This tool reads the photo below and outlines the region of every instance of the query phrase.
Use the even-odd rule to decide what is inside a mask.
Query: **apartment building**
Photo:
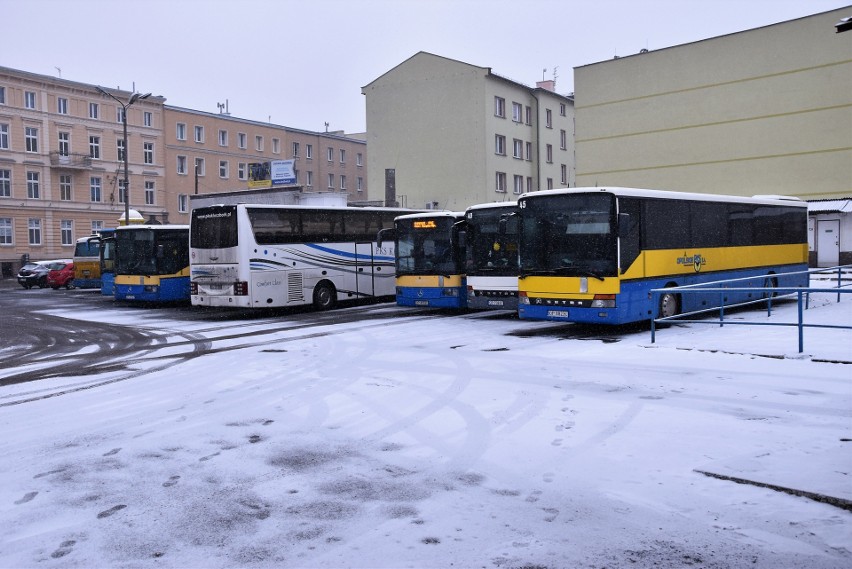
[[[579,185],[614,185],[742,195],[781,194],[807,199],[846,198],[852,195],[852,31],[843,33],[836,24],[852,14],[848,7],[776,24],[658,50],[642,50],[633,55],[577,67],[575,77],[577,181]]]
[[[295,181],[290,187],[299,192],[329,192],[345,194],[347,202],[355,203],[367,199],[367,157],[366,142],[362,139],[344,135],[340,132],[319,133],[234,117],[225,112],[211,113],[165,105],[166,184],[170,223],[189,223],[190,196],[254,189],[259,185],[250,181],[252,164],[275,161],[294,161]]]
[[[12,276],[26,254],[34,260],[72,257],[76,239],[103,227],[115,227],[124,214],[124,152],[127,151],[130,204],[134,208],[156,216],[165,211],[164,190],[163,97],[155,96],[139,99],[127,109],[127,149],[124,145],[122,106],[92,85],[0,67],[0,267],[3,276]],[[104,89],[120,100],[127,101],[132,93],[119,89]]]
[[[532,88],[492,73],[490,68],[481,67],[423,52],[419,52],[362,88],[366,101],[367,140],[371,156],[368,168],[371,201],[417,208],[460,210],[477,203],[510,201],[526,191],[574,186],[573,101],[570,97],[556,94],[554,81],[544,81]]]

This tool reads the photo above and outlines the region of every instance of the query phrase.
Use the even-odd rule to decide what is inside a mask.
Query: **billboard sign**
[[[270,163],[271,180],[273,186],[288,185],[292,185],[296,184],[295,160],[275,160]]]

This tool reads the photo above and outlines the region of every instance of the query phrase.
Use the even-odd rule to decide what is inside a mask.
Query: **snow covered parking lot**
[[[0,567],[767,567],[850,567],[852,557],[852,480],[852,332],[833,330],[807,331],[805,355],[798,355],[795,328],[673,326],[659,332],[653,345],[647,329],[611,334],[595,329],[522,321],[505,314],[425,315],[378,304],[371,309],[385,317],[330,326],[274,330],[275,321],[219,323],[145,319],[144,325],[175,337],[204,337],[224,349],[191,359],[157,358],[132,364],[137,373],[122,378],[68,377],[0,387],[0,477]],[[138,310],[64,311],[61,317],[138,325]],[[808,317],[849,323],[852,301],[815,300]],[[226,337],[235,330],[271,328],[262,342],[241,344]],[[835,505],[784,492],[779,487],[837,499]],[[796,305],[784,304],[772,316],[790,319]],[[756,310],[737,318],[766,318]],[[730,477],[764,484],[739,484]]]

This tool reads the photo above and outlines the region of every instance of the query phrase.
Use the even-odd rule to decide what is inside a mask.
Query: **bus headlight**
[[[158,292],[159,286],[157,285],[145,285],[143,288],[144,292],[148,293],[152,293],[156,294]]]
[[[445,288],[443,289],[442,290],[442,296],[456,297],[460,295],[457,288]]]

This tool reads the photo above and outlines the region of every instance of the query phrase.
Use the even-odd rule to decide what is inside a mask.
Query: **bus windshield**
[[[518,271],[518,216],[506,208],[471,209],[467,216],[467,253],[466,272],[468,276],[479,274],[497,276],[516,276]]]
[[[521,224],[521,275],[591,276],[597,278],[616,275],[617,245],[615,198],[610,194],[586,194],[558,195],[525,202]]]
[[[101,238],[98,235],[84,239],[78,240],[75,247],[74,257],[93,257],[97,258],[99,254]]]
[[[192,216],[190,242],[193,248],[204,249],[217,249],[234,247],[238,245],[238,226],[235,206],[214,206],[193,210]]]
[[[398,220],[396,224],[397,237],[396,264],[396,275],[437,274],[449,275],[461,273],[459,255],[454,252],[452,235],[455,218],[447,217]]]
[[[168,275],[178,273],[188,265],[188,247],[186,230],[151,230],[138,229],[130,231],[116,231],[116,250],[115,273],[123,275]]]

